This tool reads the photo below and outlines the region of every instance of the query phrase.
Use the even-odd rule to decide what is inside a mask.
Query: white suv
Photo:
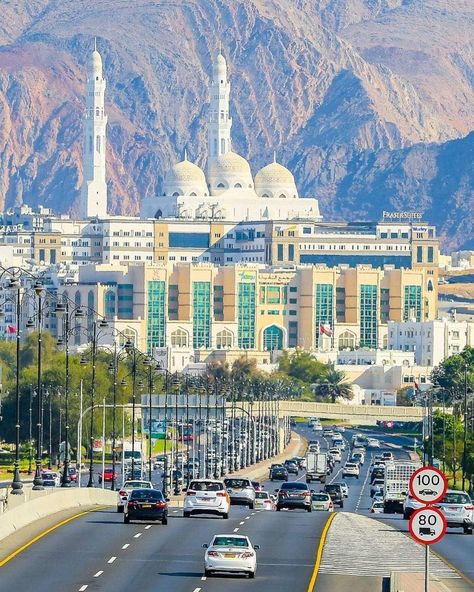
[[[412,496],[408,494],[405,499],[403,503],[403,515],[404,519],[408,520],[410,518],[414,511],[426,505],[418,501]]]
[[[215,514],[220,515],[227,520],[230,507],[230,497],[223,482],[217,480],[204,479],[200,480],[192,480],[186,492],[183,509],[183,516],[187,518],[194,514]]]
[[[465,534],[473,535],[474,529],[474,506],[470,497],[466,492],[453,490],[448,490],[444,498],[435,505],[443,512],[447,522],[447,526],[451,528],[462,528]]]

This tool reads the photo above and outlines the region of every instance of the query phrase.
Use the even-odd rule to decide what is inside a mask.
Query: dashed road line
[[[134,538],[138,538],[142,536],[143,533],[139,533],[141,532],[137,533],[134,535]]]
[[[145,525],[145,530],[149,530],[152,526],[153,525],[147,525],[146,527]]]
[[[195,588],[193,592],[200,592],[201,590],[201,588]]]
[[[364,492],[366,486],[370,475],[370,470],[368,470],[366,474],[366,476],[360,492],[358,500],[355,508],[355,512],[356,512],[360,509],[359,508]],[[372,461],[372,456],[374,455],[371,455],[371,459]]]
[[[98,571],[96,574],[95,573],[93,577],[95,578],[99,577],[104,573],[103,570]]]
[[[244,520],[249,520],[250,518],[250,516],[248,516],[244,518],[246,519]]]
[[[202,576],[201,579],[201,581],[206,581],[207,577],[206,579],[206,576]]]
[[[112,556],[108,561],[108,562],[106,563],[111,564],[118,558],[116,556]]]
[[[239,528],[238,527],[233,530],[234,533],[239,531]]]
[[[84,585],[79,588],[79,592],[84,592],[88,587],[88,585]]]
[[[127,548],[131,545],[127,543],[128,544],[124,544],[122,547],[122,550],[128,549]]]
[[[242,521],[238,524],[242,525],[246,522]]]

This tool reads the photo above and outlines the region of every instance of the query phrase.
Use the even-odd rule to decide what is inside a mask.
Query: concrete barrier
[[[77,488],[63,489],[58,489],[38,491],[26,490],[22,496],[9,496],[8,510],[0,515],[0,540],[10,535],[20,529],[33,523],[38,520],[68,509],[98,506],[111,506],[116,504],[117,498],[117,493],[112,491],[98,488]]]

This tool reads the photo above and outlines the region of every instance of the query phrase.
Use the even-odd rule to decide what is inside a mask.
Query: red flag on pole
[[[18,331],[17,330],[16,326],[12,325],[8,325],[7,328],[7,333],[10,334],[14,334]]]
[[[320,324],[320,329],[319,327],[320,334],[323,334],[328,336],[332,336],[332,331],[330,327],[329,326],[324,324]]]

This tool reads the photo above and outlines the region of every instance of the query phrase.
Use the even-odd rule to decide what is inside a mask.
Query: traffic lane
[[[266,592],[285,591],[306,592],[314,568],[316,556],[324,526],[330,514],[323,512],[315,512],[309,513],[303,510],[285,510],[281,512],[260,511],[246,520],[237,533],[247,535],[254,544],[260,545],[257,555],[257,574],[255,580],[249,580],[241,575],[215,574],[201,583],[202,592],[215,592],[220,591],[235,592],[256,590]]]
[[[117,549],[116,539],[120,537],[123,517],[112,510],[96,510],[67,523],[34,543],[3,566],[0,570],[1,590],[15,589],[30,590],[34,581],[34,592],[60,592],[71,589],[72,584],[79,581],[85,572],[100,570],[104,557],[113,555]]]

